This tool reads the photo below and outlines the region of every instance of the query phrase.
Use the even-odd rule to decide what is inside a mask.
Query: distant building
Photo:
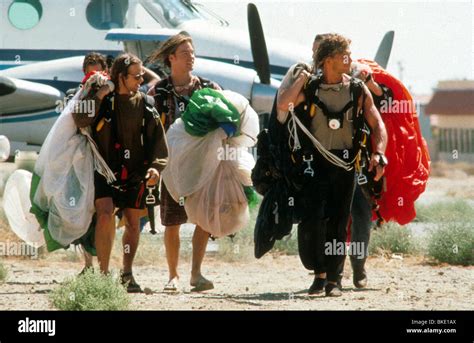
[[[459,81],[440,81],[432,97],[425,109],[426,114],[430,116],[430,121],[432,129],[433,144],[430,151],[433,160],[442,160],[448,162],[457,162],[462,161],[474,163],[474,80],[463,80]]]
[[[430,117],[426,113],[426,106],[430,101],[433,95],[417,95],[413,94],[413,99],[415,103],[418,116],[418,120],[420,125],[421,133],[423,137],[427,143],[431,153],[431,151],[435,143],[433,139],[430,121]]]

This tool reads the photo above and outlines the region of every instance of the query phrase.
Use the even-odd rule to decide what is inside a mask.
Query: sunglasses
[[[145,72],[140,72],[142,73],[134,75],[130,74],[126,74],[129,75],[131,75],[134,79],[138,81],[139,80],[145,75]]]

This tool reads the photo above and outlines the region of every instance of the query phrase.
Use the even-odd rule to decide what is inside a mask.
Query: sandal
[[[195,287],[191,289],[191,292],[198,292],[205,291],[209,290],[214,289],[214,285],[213,285],[212,281],[208,280],[202,276],[201,276],[197,282],[193,284],[192,282],[191,285]]]
[[[78,276],[82,276],[83,275],[87,272],[89,271],[93,273],[94,273],[94,269],[93,266],[86,266],[88,267],[84,267],[80,273],[79,272]]]
[[[170,292],[170,293],[174,292],[178,292],[178,279],[176,278],[172,278],[174,279],[169,280],[167,284],[165,286],[163,290],[165,292]]]
[[[132,272],[128,272],[126,273],[122,273],[121,276],[121,282],[123,286],[125,286],[128,293],[139,293],[143,292],[139,284],[137,284],[133,276]]]

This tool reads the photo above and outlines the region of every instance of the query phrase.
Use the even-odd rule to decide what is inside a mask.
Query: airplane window
[[[161,21],[156,20],[140,3],[136,8],[135,19],[136,27],[139,28],[153,28],[162,27],[161,22]],[[158,8],[156,12],[153,13],[156,15],[162,17],[163,15],[161,8]]]
[[[42,16],[42,6],[39,0],[15,0],[10,4],[8,11],[8,17],[11,24],[18,29],[23,30],[27,30],[32,28],[38,24]]]
[[[164,18],[170,27],[176,27],[184,22],[189,20],[201,18],[200,14],[196,11],[192,10],[187,1],[183,0],[179,1],[171,0],[145,0],[141,2],[145,9],[159,22],[163,19],[159,17],[164,17]],[[159,15],[155,12],[159,9]]]
[[[128,0],[91,0],[86,9],[86,18],[90,25],[96,29],[101,30],[107,30],[115,28],[123,28],[125,20],[125,15],[128,9]]]

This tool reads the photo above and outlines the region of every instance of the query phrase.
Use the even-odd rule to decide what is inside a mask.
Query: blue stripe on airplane
[[[34,62],[52,60],[61,58],[85,55],[93,50],[51,50],[13,49],[0,49],[0,61],[15,61],[15,56],[19,55],[23,61],[30,61]],[[270,65],[270,73],[284,76],[288,69],[287,67],[272,65]],[[197,57],[226,63],[230,64],[234,64],[234,59],[230,58],[222,58],[198,55]],[[252,61],[239,61],[238,65],[247,68],[255,69]],[[100,50],[96,51],[103,54],[109,54],[115,56],[121,52],[117,50],[109,50],[105,51]],[[158,35],[150,36],[145,34],[139,39],[146,40],[157,40]],[[19,65],[6,64],[0,64],[0,70],[9,68]],[[136,34],[130,35],[136,38]],[[163,38],[169,36],[163,35]]]
[[[34,121],[51,118],[54,117],[58,117],[59,115],[60,114],[55,111],[51,111],[53,112],[41,113],[43,114],[25,115],[20,115],[12,117],[6,117],[4,118],[0,117],[0,123],[12,123],[19,122]]]
[[[161,42],[166,40],[172,36],[173,35],[167,34],[150,34],[142,33],[144,34],[134,33],[108,33],[106,36],[106,40],[117,41],[135,41],[139,40],[144,41],[157,41]]]
[[[121,50],[71,50],[49,49],[44,49],[40,50],[36,49],[0,49],[0,61],[8,61],[13,62],[17,60],[17,55],[20,59],[20,64],[22,60],[23,61],[45,61],[63,58],[78,56],[83,56],[93,51],[101,53],[105,55],[111,55],[115,56],[122,52]]]

